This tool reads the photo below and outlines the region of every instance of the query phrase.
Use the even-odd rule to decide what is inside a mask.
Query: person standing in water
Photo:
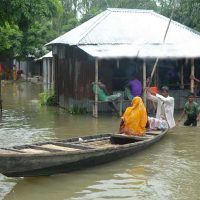
[[[187,118],[185,122],[184,121],[184,126],[197,126],[197,121],[199,121],[200,119],[200,108],[198,103],[194,101],[195,96],[194,93],[190,93],[187,98],[187,102],[185,104],[184,109],[179,119],[178,118],[179,123],[186,114],[187,114]]]

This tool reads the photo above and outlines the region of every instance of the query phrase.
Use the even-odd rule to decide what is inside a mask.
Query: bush
[[[59,105],[57,104],[55,95],[53,95],[52,97],[51,95],[48,99],[47,97],[46,105],[49,106],[55,106]]]
[[[45,92],[39,94],[39,100],[41,105],[52,106],[56,106],[57,104],[55,95],[52,93],[55,93],[51,90],[49,90]]]
[[[85,114],[86,112],[86,108],[81,108],[77,105],[75,105],[73,106],[67,110],[70,114],[76,115]]]

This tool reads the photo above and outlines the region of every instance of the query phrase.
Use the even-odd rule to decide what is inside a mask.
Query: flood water
[[[79,171],[47,177],[23,178],[9,178],[0,174],[0,199],[11,200],[105,200],[135,200],[196,200],[200,199],[200,133],[200,127],[192,127],[186,128],[180,123],[176,128],[172,130],[158,143],[145,150],[137,153],[132,156],[107,164]],[[41,107],[38,102],[38,95],[42,90],[42,85],[25,82],[21,83],[5,83],[2,87],[3,109],[3,115],[0,124],[0,147],[6,147],[14,145],[59,139],[75,136],[102,133],[107,133],[116,132],[118,128],[119,120],[116,116],[100,116],[98,120],[91,117],[91,115],[75,116],[70,115],[61,109],[48,107]]]

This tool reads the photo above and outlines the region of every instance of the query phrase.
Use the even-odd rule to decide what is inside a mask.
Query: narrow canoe
[[[62,140],[33,144],[27,145],[15,146],[8,148],[0,148],[0,172],[6,176],[11,177],[43,176],[47,175],[51,175],[59,173],[65,173],[71,171],[85,168],[90,167],[112,161],[130,155],[139,150],[141,150],[154,143],[158,141],[166,134],[167,130],[161,131],[150,131],[146,132],[146,135],[141,137],[137,136],[128,136],[121,134],[106,134],[86,136],[73,138]]]

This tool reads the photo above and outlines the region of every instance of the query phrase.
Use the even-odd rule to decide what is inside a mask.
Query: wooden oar
[[[159,59],[159,57],[157,57],[153,67],[153,69],[151,73],[151,75],[148,86],[146,87],[149,87],[151,85],[152,79],[154,75],[156,69]],[[162,44],[164,44],[166,39],[167,34],[171,23],[174,11],[174,7],[173,5],[172,11],[168,25],[166,30],[165,33]],[[172,0],[172,6],[174,2]]]

